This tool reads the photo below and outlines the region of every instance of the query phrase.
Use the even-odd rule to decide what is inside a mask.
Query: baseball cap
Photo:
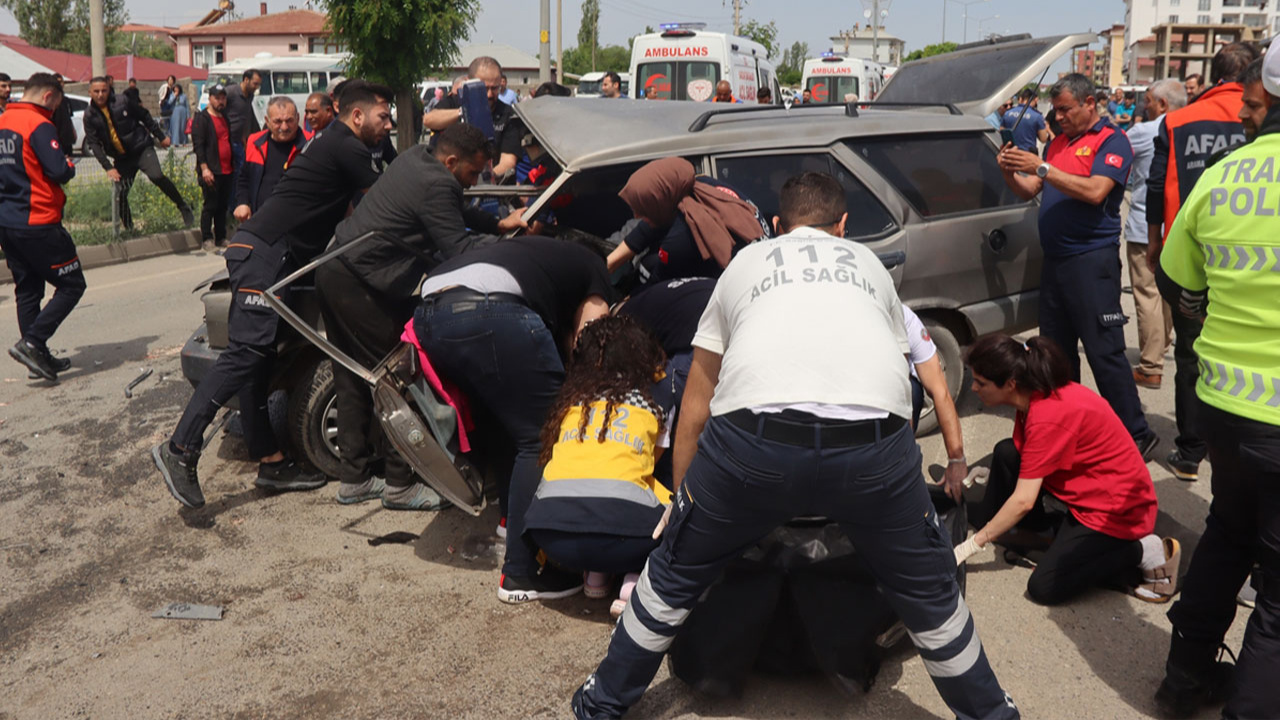
[[[220,83],[216,83],[209,88],[208,93],[210,96],[217,95],[226,95],[226,89],[224,85]]]
[[[1266,91],[1273,96],[1280,96],[1280,42],[1272,42],[1266,53],[1263,63],[1262,72],[1263,83]]]

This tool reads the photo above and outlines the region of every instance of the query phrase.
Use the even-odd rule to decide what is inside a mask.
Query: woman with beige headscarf
[[[770,234],[768,224],[753,203],[732,188],[711,178],[696,176],[693,165],[685,159],[676,157],[652,161],[635,172],[619,194],[631,209],[636,219],[619,232],[620,242],[607,259],[611,272],[639,255],[644,282],[685,277],[718,277],[738,249]]]

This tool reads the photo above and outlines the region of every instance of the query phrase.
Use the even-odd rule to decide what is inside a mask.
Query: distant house
[[[325,27],[326,15],[303,9],[292,9],[284,12],[267,14],[267,5],[264,1],[260,6],[261,15],[228,22],[218,22],[223,17],[221,11],[215,11],[198,23],[176,29],[171,34],[176,44],[176,62],[203,68],[242,58],[251,58],[262,53],[277,57],[314,53],[335,54],[346,50],[331,37]]]
[[[18,84],[35,72],[55,72],[61,74],[68,83],[88,82],[92,75],[92,64],[89,56],[51,49],[34,47],[16,36],[0,35],[0,63]],[[134,56],[118,55],[106,57],[106,73],[122,80],[132,77],[142,82],[164,82],[169,75],[182,79],[203,80],[208,76],[204,70],[161,60]]]

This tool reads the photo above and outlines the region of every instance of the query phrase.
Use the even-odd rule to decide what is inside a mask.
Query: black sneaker
[[[323,487],[327,482],[327,478],[324,474],[317,471],[307,471],[292,460],[285,460],[278,463],[260,463],[255,485],[260,488],[277,492],[314,490]]]
[[[529,577],[517,577],[502,575],[498,591],[498,599],[504,603],[517,604],[538,600],[548,600],[569,597],[581,591],[583,584],[583,575],[579,573],[571,573],[547,566],[539,574]]]
[[[1196,714],[1203,706],[1219,706],[1225,701],[1234,671],[1233,664],[1223,661],[1216,661],[1206,672],[1192,674],[1170,667],[1154,697],[1161,716],[1174,719],[1189,718]]]
[[[71,366],[71,360],[64,358],[56,358],[51,356],[51,360],[56,371],[60,373],[68,370]],[[28,379],[33,380],[42,379],[42,376],[32,371],[29,370]]]
[[[56,382],[59,363],[49,354],[48,349],[37,347],[24,339],[19,341],[8,351],[10,356],[27,367],[37,377]]]
[[[1174,448],[1166,457],[1166,462],[1172,472],[1177,479],[1190,482],[1198,481],[1198,474],[1199,462],[1194,461],[1184,458],[1178,448]]]
[[[205,500],[199,485],[197,471],[199,453],[187,453],[179,454],[172,451],[167,440],[153,448],[152,455],[168,489],[175,499],[186,506],[195,509],[203,507]]]
[[[1159,437],[1153,432],[1149,432],[1145,438],[1135,441],[1141,454],[1144,463],[1150,461],[1155,449],[1159,443]]]
[[[183,226],[186,228],[192,228],[195,224],[195,217],[192,208],[188,205],[185,204],[179,207],[180,213],[182,217]]]

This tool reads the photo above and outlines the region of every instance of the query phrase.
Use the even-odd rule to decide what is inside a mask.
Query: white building
[[[1138,57],[1147,53],[1139,53],[1136,45],[1152,38],[1155,26],[1163,24],[1210,24],[1241,25],[1257,29],[1262,37],[1280,34],[1280,10],[1278,0],[1125,0],[1126,10],[1125,21],[1126,31],[1125,35],[1126,61],[1131,82],[1147,81],[1138,67]]]
[[[833,51],[853,58],[872,59],[884,65],[901,66],[904,53],[905,41],[887,32],[882,25],[876,33],[868,22],[867,26],[856,25],[852,31],[844,31],[830,38]]]

